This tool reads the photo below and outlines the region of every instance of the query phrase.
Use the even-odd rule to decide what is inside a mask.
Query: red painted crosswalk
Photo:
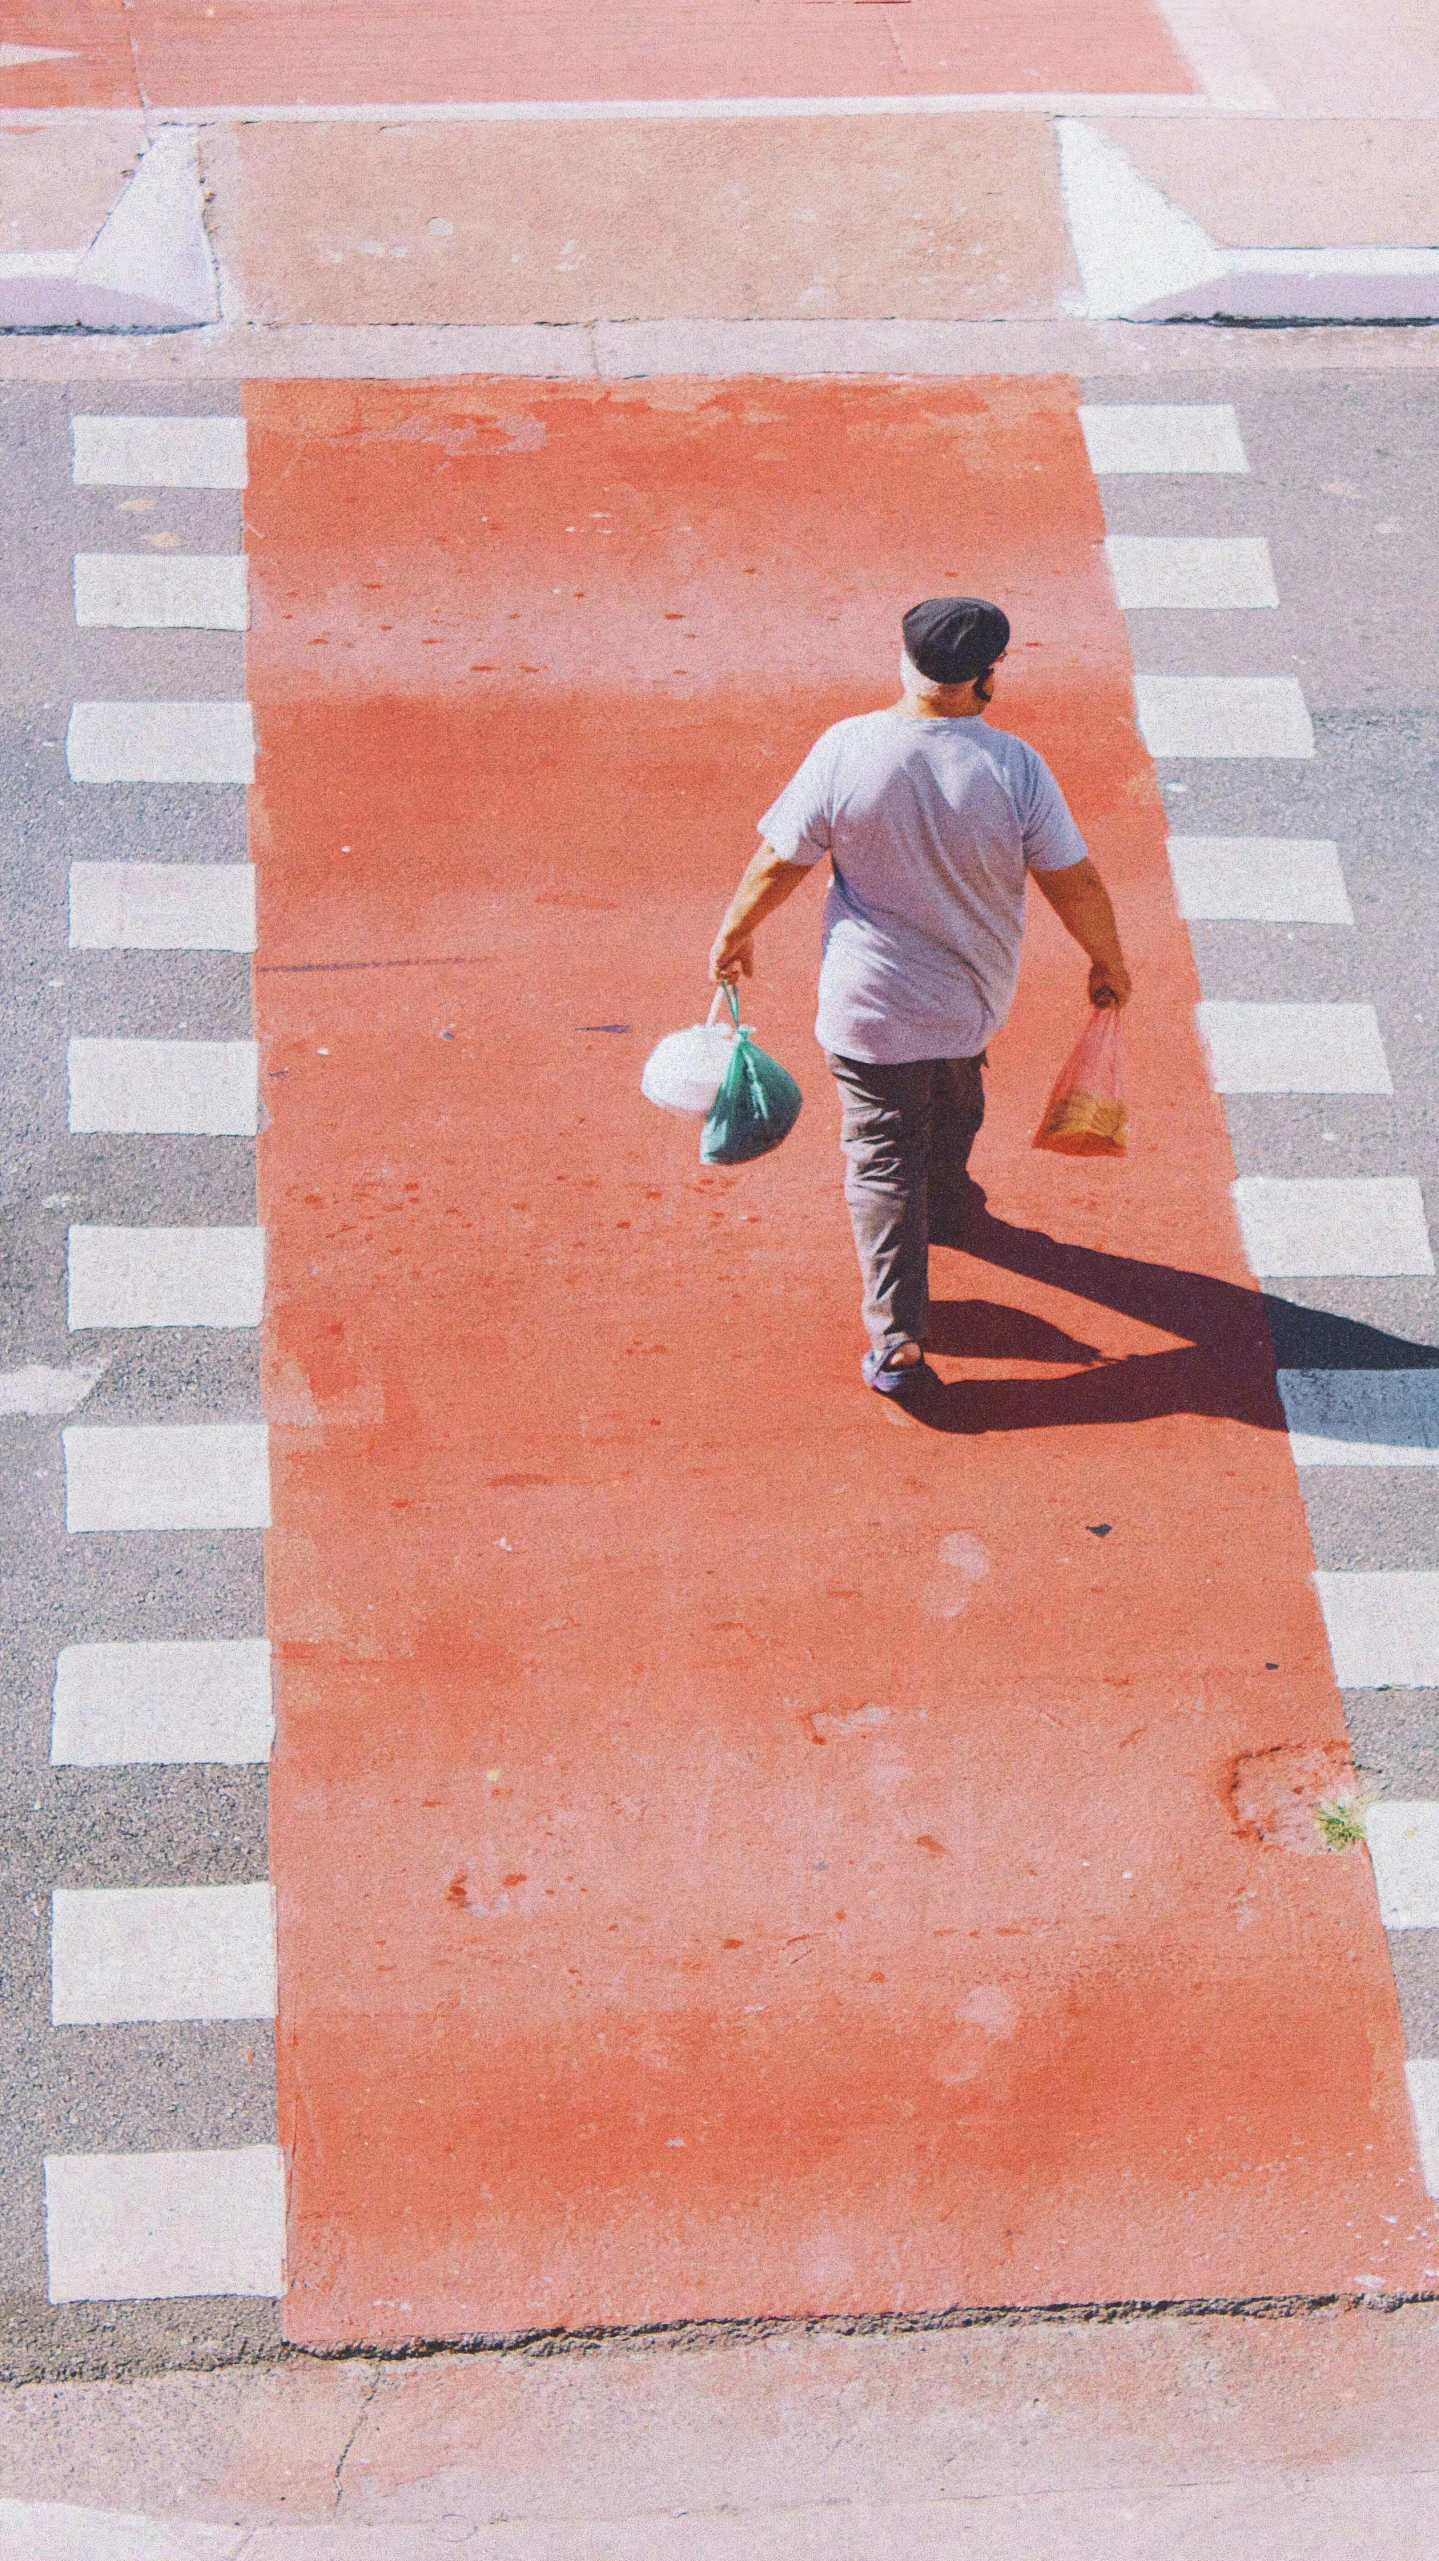
[[[1366,1861],[1266,1847],[1236,1813],[1235,1768],[1258,1753],[1343,1739],[1265,1335],[1230,1213],[1228,1149],[1190,1027],[1194,988],[1069,385],[723,386],[269,385],[250,389],[251,680],[262,754],[255,806],[275,1517],[266,1576],[281,1677],[273,1852],[280,1917],[282,2139],[293,2148],[290,2333],[325,2342],[725,2315],[1335,2291],[1420,2284],[1439,2252],[1411,2149],[1397,2012]],[[930,1422],[895,1418],[867,1394],[828,1080],[809,1036],[818,905],[798,898],[771,932],[753,1015],[808,1095],[795,1136],[758,1168],[703,1175],[691,1126],[654,1114],[637,1089],[651,1040],[703,1010],[702,953],[772,790],[824,722],[887,696],[898,612],[918,594],[958,583],[1002,598],[1016,626],[998,713],[1049,755],[1119,901],[1136,973],[1134,1156],[1121,1168],[1033,1155],[1028,1134],[1081,1008],[1082,968],[1047,916],[1037,918],[976,1164],[990,1206],[971,1255],[936,1258],[942,1398]]]
[[[1151,0],[1109,0],[1101,12],[1077,0],[1020,0],[998,13],[949,0],[630,0],[598,12],[571,0],[532,0],[501,10],[470,0],[439,0],[423,9],[357,0],[43,0],[18,0],[6,18],[6,41],[62,55],[0,70],[0,102],[18,107],[136,105],[176,108],[252,103],[302,107],[421,102],[1047,92],[1186,92],[1197,83]]]

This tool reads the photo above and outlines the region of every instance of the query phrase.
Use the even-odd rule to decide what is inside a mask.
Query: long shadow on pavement
[[[1140,1421],[1183,1412],[1233,1419],[1270,1431],[1287,1429],[1274,1378],[1277,1369],[1407,1370],[1439,1367],[1439,1350],[1341,1316],[1310,1309],[1200,1273],[1087,1248],[995,1218],[974,1186],[964,1232],[964,1252],[973,1259],[1044,1283],[1185,1339],[1181,1346],[1112,1360],[1043,1318],[985,1300],[933,1301],[929,1347],[943,1356],[1086,1363],[1084,1370],[1053,1380],[929,1380],[906,1409],[934,1430],[968,1434]]]

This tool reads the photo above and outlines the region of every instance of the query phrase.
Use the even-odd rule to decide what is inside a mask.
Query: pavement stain
[[[865,1704],[852,1710],[812,1710],[800,1720],[812,1743],[821,1745],[856,1734],[873,1731],[890,1723],[890,1708],[874,1704]]]
[[[968,1607],[973,1586],[990,1574],[992,1558],[982,1541],[966,1530],[947,1533],[939,1542],[937,1569],[923,1592],[920,1606],[927,1617],[948,1620],[962,1615]]]
[[[1314,1855],[1359,1845],[1363,1839],[1362,1798],[1347,1742],[1280,1745],[1239,1757],[1232,1766],[1228,1795],[1231,1818],[1240,1837],[1299,1855]]]

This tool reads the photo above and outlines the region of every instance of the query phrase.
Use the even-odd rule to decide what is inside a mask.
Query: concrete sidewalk
[[[1439,2533],[1439,2305],[1400,2309],[1004,2323],[905,2334],[759,2326],[408,2363],[294,2361],[264,2370],[24,2387],[0,2399],[0,2554],[8,2561],[435,2561],[459,2553],[522,2561],[918,2561],[945,2554],[1005,2561],[1339,2561],[1421,2561]]]
[[[1404,0],[1326,8],[1318,25],[1272,0],[1170,0],[1164,18],[1140,0],[1114,0],[1081,31],[1065,12],[1040,7],[958,44],[945,0],[919,0],[903,25],[870,9],[780,10],[760,47],[739,39],[722,0],[690,12],[679,38],[639,6],[599,32],[566,0],[551,0],[510,53],[478,50],[470,11],[427,12],[424,31],[366,9],[320,11],[300,55],[277,18],[266,40],[224,10],[138,12],[138,69],[69,8],[34,8],[0,72],[9,147],[0,186],[0,329],[243,330],[261,372],[265,339],[294,327],[365,330],[699,322],[1050,322],[1079,318],[1421,319],[1439,314],[1439,164],[1428,142],[1439,106],[1439,46]],[[374,344],[356,370],[390,371]]]

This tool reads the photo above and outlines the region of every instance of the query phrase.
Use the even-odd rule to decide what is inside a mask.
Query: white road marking
[[[265,2145],[228,2150],[50,2156],[44,2164],[50,2301],[133,2300],[232,2295],[279,2297],[284,2291],[285,2201],[283,2159],[277,2146]]]
[[[1415,2058],[1406,2063],[1406,2075],[1422,2169],[1428,2194],[1439,2198],[1439,2059]]]
[[[1291,1451],[1297,1466],[1439,1467],[1439,1369],[1372,1371],[1279,1371],[1277,1382],[1289,1430]]]
[[[228,1886],[54,1891],[52,1898],[52,2019],[55,2024],[108,2024],[184,2020],[272,2019],[275,2015],[274,1900],[268,1882]]]
[[[273,1740],[271,1648],[265,1639],[85,1644],[67,1647],[57,1656],[50,1758],[53,1765],[98,1767],[200,1763],[237,1766],[268,1762]]]
[[[1319,1572],[1315,1578],[1328,1635],[1337,1683],[1343,1688],[1439,1687],[1439,1572]]]
[[[1353,917],[1335,844],[1328,840],[1248,838],[1170,837],[1169,858],[1181,914],[1187,919],[1353,924]]]
[[[72,709],[66,739],[67,764],[72,781],[108,784],[128,782],[243,786],[253,783],[255,748],[252,714],[247,702],[206,700],[202,701],[78,701]]]
[[[120,2510],[82,2507],[69,2502],[14,2500],[0,2497],[0,2554],[22,2556],[24,2561],[241,2561],[247,2542],[254,2560],[256,2549],[249,2527],[208,2526]]]
[[[78,553],[74,559],[74,598],[76,627],[245,630],[249,623],[247,565],[243,555],[169,555],[129,553]]]
[[[263,1424],[218,1425],[71,1426],[63,1434],[69,1532],[210,1529],[253,1529],[270,1525],[268,1434]]]
[[[1366,1838],[1374,1868],[1382,1921],[1387,1929],[1439,1928],[1439,1803],[1428,1801],[1385,1801],[1369,1807],[1365,1822]]]
[[[1092,469],[1096,475],[1248,474],[1249,467],[1232,405],[1081,404],[1078,414]]]
[[[74,482],[78,485],[96,485],[240,490],[248,486],[247,423],[239,416],[166,416],[77,414],[72,420]]]
[[[173,2516],[146,2516],[125,2510],[81,2507],[68,2501],[12,2499],[0,2496],[0,2555],[20,2561],[239,2561],[247,2541],[254,2561],[254,2540],[245,2528],[196,2525]]]
[[[1412,1178],[1287,1179],[1252,1176],[1236,1180],[1233,1194],[1250,1269],[1258,1277],[1431,1276],[1435,1270],[1420,1184]]]
[[[258,1053],[256,1043],[103,1039],[73,1039],[68,1046],[70,1131],[116,1134],[205,1134],[255,1136],[258,1116]]]
[[[1149,321],[1228,318],[1419,319],[1439,313],[1439,253],[1428,247],[1232,248],[1223,247],[1144,175],[1117,141],[1088,116],[1061,116],[1056,124],[1063,204],[1081,280],[1086,318]]]
[[[71,1227],[68,1236],[68,1323],[72,1330],[112,1327],[172,1326],[253,1327],[261,1323],[265,1274],[265,1230],[258,1228],[123,1228]]]
[[[217,270],[205,222],[204,186],[199,163],[199,132],[192,124],[149,133],[134,173],[76,269],[74,317],[81,325],[100,329],[188,328],[220,321]]]
[[[1135,676],[1139,726],[1146,745],[1155,758],[1309,758],[1315,753],[1312,726],[1298,681],[1288,678]]]
[[[74,1411],[85,1401],[110,1365],[110,1355],[96,1360],[63,1368],[35,1363],[0,1375],[0,1415],[54,1416]]]
[[[867,373],[971,375],[974,361],[974,323],[945,320],[761,320],[687,319],[599,322],[588,328],[562,323],[512,336],[495,335],[497,324],[470,340],[469,363],[532,375],[626,379],[691,373],[715,379],[779,375],[805,377]],[[460,351],[446,344],[451,332],[441,328],[427,334],[426,362],[443,366]],[[368,360],[367,372],[382,368],[383,348]],[[408,352],[412,369],[417,350]]]
[[[154,125],[187,124],[278,122],[379,124],[634,121],[789,120],[819,116],[854,117],[963,114],[1072,115],[1091,117],[1212,115],[1215,100],[1191,93],[983,92],[819,95],[422,102],[394,104],[274,105],[228,102],[151,110]],[[74,110],[30,111],[37,123],[71,114]]]
[[[77,949],[190,950],[254,951],[256,943],[254,866],[240,861],[202,864],[80,861],[70,866],[70,946]]]
[[[1083,115],[1060,118],[1055,125],[1063,205],[1082,286],[1084,315],[1091,320],[1123,318],[1177,291],[1214,285],[1224,277],[1230,262],[1205,231],[1138,170],[1128,155]]]
[[[50,2296],[53,2302],[282,2294],[285,2211],[283,2156],[270,2144],[230,2152],[61,2156],[45,2162]],[[52,2017],[63,2024],[273,2018],[276,2003],[272,1888],[258,1881],[240,1886],[57,1890],[52,1901]],[[57,1663],[51,1751],[57,1763],[98,1766],[189,1757],[233,1763],[267,1759],[273,1730],[268,1645],[217,1640],[207,1644],[67,1647]],[[68,1527],[73,1530],[259,1528],[269,1523],[268,1433],[261,1424],[76,1428],[64,1435]],[[265,1240],[261,1230],[74,1228],[68,1241],[72,1325],[254,1325],[261,1315]],[[258,1121],[258,1056],[254,1042],[76,1041],[69,1047],[72,1129],[253,1135]],[[76,948],[254,949],[254,874],[249,866],[102,864],[72,867],[72,940]],[[76,703],[66,740],[69,773],[78,781],[245,785],[254,778],[254,728],[244,702]],[[81,627],[243,629],[248,621],[244,559],[82,554],[75,559],[75,619]],[[75,421],[76,482],[239,488],[247,478],[241,421]]]
[[[1199,1002],[1195,1011],[1209,1061],[1214,1090],[1220,1093],[1291,1094],[1392,1094],[1393,1088],[1374,1007],[1359,1003],[1281,1004],[1208,1001]]]
[[[1125,610],[1174,609],[1252,609],[1277,607],[1279,602],[1267,540],[1253,537],[1179,538],[1164,536],[1108,536],[1103,544],[1120,606]]]
[[[18,278],[41,279],[73,279],[79,265],[82,251],[10,251],[0,252],[0,280],[8,281]]]

